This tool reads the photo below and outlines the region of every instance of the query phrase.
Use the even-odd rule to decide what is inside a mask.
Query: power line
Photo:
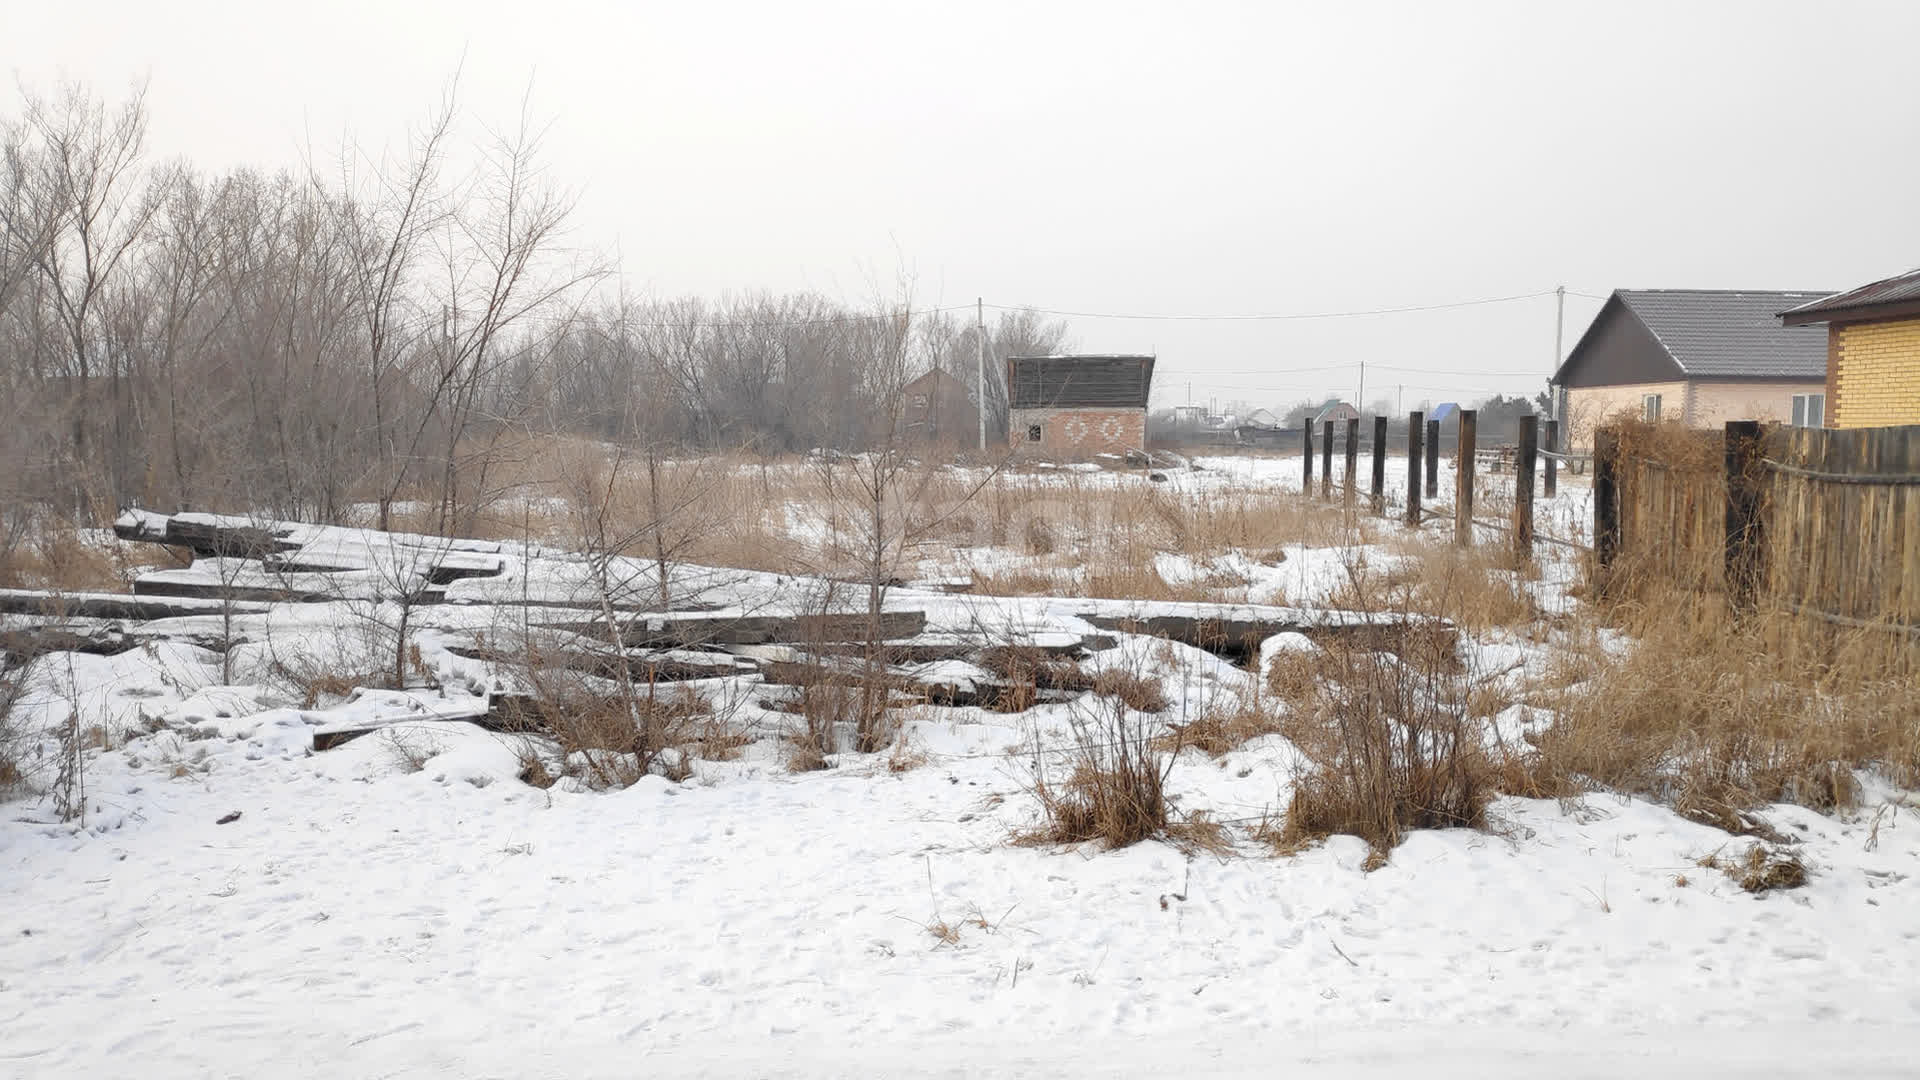
[[[1538,298],[1554,294],[1551,289],[1537,292],[1435,304],[1343,311],[1304,313],[1230,314],[1144,314],[1091,312],[1041,308],[1030,306],[987,305],[1003,311],[1031,310],[1038,313],[1065,317],[1140,320],[1186,321],[1283,321],[1362,317],[1461,308]]]
[[[990,307],[1002,312],[1026,311],[1059,317],[1149,321],[1299,321],[1369,317],[1464,308],[1528,300],[1554,295],[1554,289],[1535,292],[1431,304],[1321,312],[1279,313],[1171,314],[1096,312],[1046,308],[1025,304],[962,304],[915,308],[872,314],[848,314],[796,319],[733,319],[697,318],[638,321],[604,320],[618,326],[653,329],[722,328],[785,328],[873,322]],[[582,319],[582,313],[527,312],[513,321],[564,324]],[[1357,365],[1350,364],[1319,368],[1270,369],[1222,374],[1300,373],[1351,368]],[[1569,290],[1567,294],[1600,301],[1608,298]],[[1502,377],[1508,373],[1486,372],[1477,374]]]

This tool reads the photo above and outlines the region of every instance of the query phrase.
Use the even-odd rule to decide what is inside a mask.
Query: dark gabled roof
[[[1104,354],[1008,358],[1008,381],[1010,408],[1147,408],[1155,357],[1144,355]]]
[[[917,392],[925,384],[937,383],[949,384],[959,387],[971,396],[974,388],[943,368],[932,368],[904,384],[901,389],[906,392]]]
[[[1775,313],[1826,295],[1817,291],[1659,289],[1655,290],[1616,290],[1587,332],[1590,336],[1616,301],[1651,333],[1685,378],[1728,379],[1824,379],[1827,361],[1826,332],[1782,327]],[[1584,334],[1552,381],[1562,385],[1568,367],[1572,365],[1588,336]]]
[[[1920,268],[1849,290],[1825,296],[1780,312],[1781,322],[1790,327],[1839,320],[1855,315],[1870,317],[1879,314],[1906,314],[1908,309],[1920,304]],[[1888,310],[1897,305],[1900,311]]]

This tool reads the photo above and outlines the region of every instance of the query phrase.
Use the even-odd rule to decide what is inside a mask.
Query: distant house
[[[1425,419],[1429,421],[1438,421],[1444,424],[1452,421],[1456,418],[1460,408],[1455,402],[1445,402],[1432,406]]]
[[[1280,418],[1267,409],[1262,408],[1254,410],[1238,422],[1233,431],[1234,442],[1241,445],[1271,446],[1280,444],[1290,432],[1284,428]]]
[[[944,370],[936,368],[907,383],[902,389],[900,416],[900,431],[907,440],[955,448],[977,446],[979,438],[979,418],[975,389]]]
[[[1792,307],[1779,315],[1784,327],[1825,327],[1825,411],[1804,422],[1808,425],[1846,428],[1920,424],[1920,269]]]
[[[1829,294],[1814,291],[1614,290],[1550,381],[1566,393],[1564,440],[1572,449],[1590,449],[1594,430],[1608,418],[1624,413],[1650,421],[1676,421],[1693,427],[1713,427],[1731,419],[1789,420],[1820,415],[1826,388],[1826,335],[1816,328],[1784,328],[1776,314]]]
[[[1329,421],[1334,422],[1337,429],[1343,429],[1346,421],[1360,418],[1362,414],[1352,404],[1336,399],[1331,399],[1324,403],[1314,417],[1314,423],[1317,428]]]
[[[1177,405],[1173,409],[1173,421],[1176,426],[1185,429],[1196,429],[1203,426],[1208,416],[1207,408],[1202,405],[1188,405]]]
[[[1016,451],[1060,458],[1088,457],[1100,453],[1118,453],[1145,448],[1147,406],[1155,360],[1154,356],[1105,354],[1037,357],[1012,357],[1008,359],[1009,439]]]

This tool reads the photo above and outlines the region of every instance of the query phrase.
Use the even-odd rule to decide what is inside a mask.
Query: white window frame
[[[1824,427],[1825,391],[1816,393],[1796,394],[1792,396],[1792,426],[1797,427],[1817,428]]]
[[[1661,417],[1662,395],[1654,392],[1654,394],[1644,394],[1642,403],[1643,411],[1643,421],[1656,424],[1660,422]]]

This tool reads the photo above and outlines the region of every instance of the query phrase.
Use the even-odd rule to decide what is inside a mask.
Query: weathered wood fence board
[[[1735,420],[1721,432],[1665,432],[1650,442],[1615,428],[1596,440],[1595,524],[1597,561],[1609,578],[1624,572],[1648,574],[1691,588],[1726,592],[1735,605],[1784,607],[1844,624],[1920,628],[1920,426],[1843,430],[1769,427]]]

